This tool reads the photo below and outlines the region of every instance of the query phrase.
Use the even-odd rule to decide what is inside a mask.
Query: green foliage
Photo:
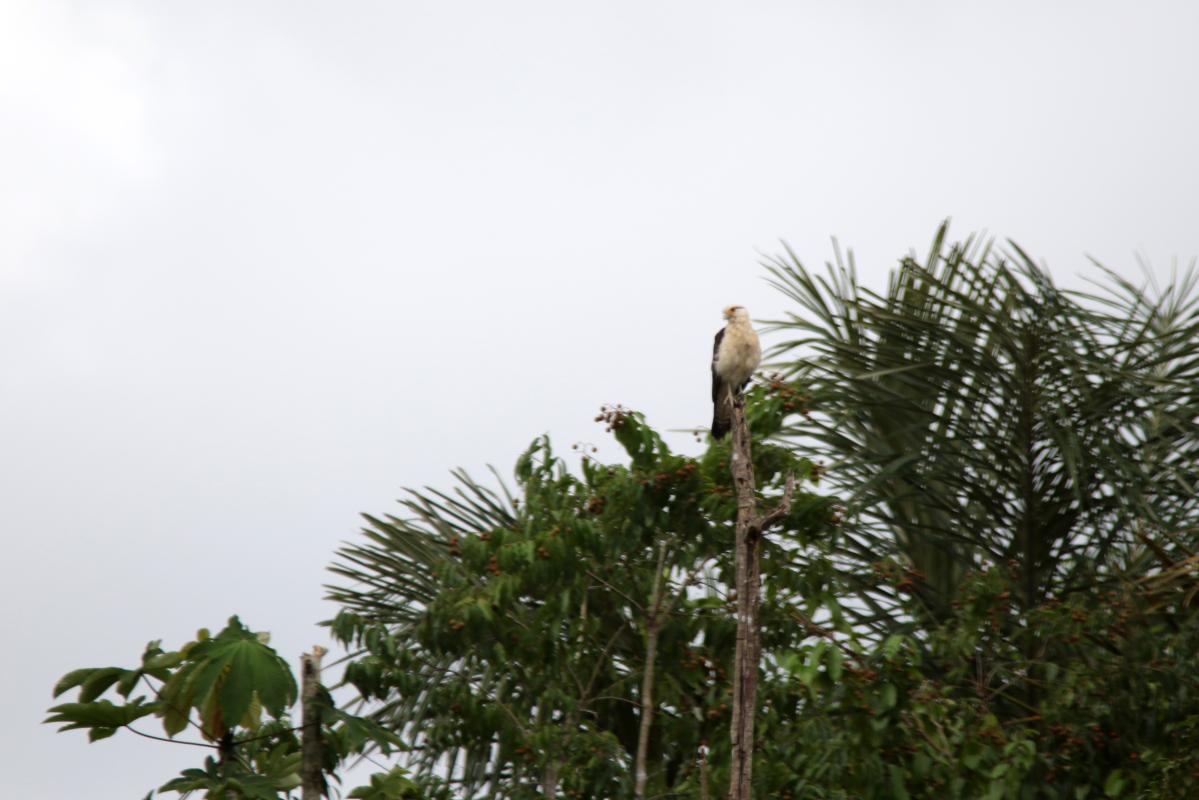
[[[420,786],[408,778],[408,771],[397,767],[388,772],[372,775],[369,785],[354,788],[347,796],[353,800],[402,800],[417,799],[425,797]]]
[[[210,741],[217,741],[236,725],[255,732],[259,726],[263,708],[277,718],[295,701],[297,689],[289,667],[265,642],[265,638],[250,632],[233,616],[226,628],[213,639],[203,629],[195,641],[184,646],[179,653],[179,665],[159,692],[165,731],[170,737],[186,729],[192,710],[199,714],[201,734]]]
[[[1088,582],[1114,564],[1131,565],[1144,555],[1137,533],[1157,538],[1195,525],[1199,502],[1196,486],[1199,425],[1194,387],[1199,381],[1199,319],[1195,272],[1155,297],[1109,273],[1096,296],[1058,289],[1047,272],[1013,244],[1009,256],[976,239],[950,245],[943,225],[923,263],[906,257],[881,295],[858,284],[852,255],[820,273],[806,269],[791,251],[767,263],[775,283],[799,308],[775,326],[788,338],[774,350],[785,373],[809,386],[812,417],[786,427],[782,433],[837,465],[829,475],[848,505],[844,556],[861,564],[894,553],[922,574],[919,614],[943,618],[964,574],[979,566],[1015,561],[1021,574],[1013,602],[1032,609],[1057,588]],[[870,598],[862,622],[884,630],[894,622],[880,607],[896,607],[894,594]]]
[[[977,240],[949,246],[943,226],[924,264],[905,258],[883,294],[858,286],[851,257],[815,275],[789,253],[769,264],[776,283],[801,309],[780,324],[779,372],[748,391],[747,406],[759,498],[771,506],[788,475],[829,486],[841,500],[799,493],[785,522],[762,540],[762,668],[754,776],[761,798],[1048,798],[1188,798],[1199,794],[1199,460],[1199,272],[1152,294],[1109,273],[1094,296],[1062,290],[1021,250],[1003,256]],[[454,489],[410,492],[399,516],[367,516],[362,538],[338,551],[333,636],[356,650],[344,672],[370,716],[348,714],[323,691],[319,699],[328,775],[349,755],[375,749],[403,763],[348,794],[362,800],[481,798],[504,800],[631,797],[645,679],[654,687],[648,744],[648,797],[722,797],[727,781],[735,599],[730,594],[735,506],[726,439],[694,459],[674,453],[639,414],[617,406],[599,415],[628,458],[604,465],[585,455],[574,469],[540,437],[516,461],[514,490],[486,488],[461,471]],[[194,726],[219,754],[162,787],[214,797],[276,798],[297,785],[298,739],[285,715],[297,692],[287,664],[234,618],[225,630],[168,653],[151,641],[138,667],[73,670],[56,685],[55,696],[77,689],[77,701],[53,707],[48,720],[102,739],[148,715],[159,715],[169,738]],[[798,452],[828,460],[827,471]]]
[[[118,728],[125,726],[144,716],[157,712],[155,705],[147,705],[144,698],[139,697],[123,705],[117,705],[107,700],[61,704],[50,709],[53,713],[44,721],[48,723],[65,723],[58,730],[85,729],[89,730],[89,741],[96,741],[113,735]]]
[[[781,372],[750,392],[747,411],[760,490],[772,497],[788,470],[816,482],[824,472],[795,455],[798,448],[828,459],[830,482],[845,507],[809,495],[797,504],[782,536],[769,536],[763,546],[763,669],[754,788],[761,798],[1187,797],[1195,794],[1196,650],[1197,410],[1199,320],[1193,276],[1153,297],[1110,274],[1102,296],[1063,291],[1018,247],[1007,258],[978,242],[949,246],[941,230],[925,263],[906,258],[884,294],[858,286],[851,259],[815,276],[789,254],[770,265],[777,283],[802,309],[778,326],[791,336],[776,351]],[[549,786],[571,797],[628,796],[654,585],[665,575],[667,612],[660,631],[648,794],[688,797],[723,794],[727,757],[728,681],[734,630],[728,593],[734,496],[728,482],[728,443],[714,442],[698,460],[674,455],[639,416],[617,407],[599,415],[629,455],[625,465],[583,461],[576,475],[539,439],[516,464],[517,496],[492,494],[461,473],[456,491],[413,493],[406,518],[369,519],[365,543],[345,547],[334,570],[351,583],[331,591],[344,610],[332,624],[337,637],[363,649],[346,674],[386,723],[421,748],[410,764],[419,775],[448,764],[459,797],[535,798]]]
[[[300,785],[299,770],[300,753],[280,743],[267,758],[256,759],[253,770],[240,763],[223,763],[214,757],[207,757],[202,768],[192,768],[183,770],[180,776],[162,785],[158,791],[173,791],[183,795],[203,790],[206,798],[217,800],[230,797],[243,798],[247,800],[275,800]]]
[[[878,646],[854,634],[819,633],[819,639],[778,662],[777,680],[769,683],[771,708],[780,710],[772,740],[787,739],[773,768],[788,775],[787,793],[795,797],[1066,798],[1103,796],[1185,798],[1199,793],[1196,721],[1199,717],[1199,635],[1192,620],[1168,619],[1154,611],[1142,586],[1124,584],[1049,600],[1028,614],[1011,602],[1019,586],[1018,570],[997,568],[965,576],[949,619],[924,632],[895,633]],[[844,652],[839,677],[829,653]]]
[[[735,502],[728,471],[729,445],[717,443],[699,460],[675,454],[639,414],[618,407],[599,415],[628,454],[628,464],[601,464],[584,455],[575,473],[544,438],[536,440],[516,463],[517,496],[493,493],[460,474],[457,491],[413,493],[405,505],[411,517],[368,518],[367,543],[344,547],[334,571],[351,581],[330,591],[345,609],[331,624],[336,637],[363,650],[345,673],[364,697],[378,702],[375,717],[413,742],[409,766],[421,775],[448,767],[460,797],[539,798],[548,784],[573,797],[630,797],[650,615],[656,618],[657,662],[649,792],[690,794],[698,791],[700,745],[708,744],[712,787],[720,784],[727,759],[728,680],[735,626],[728,597]],[[795,645],[803,633],[786,618],[784,607],[819,582],[820,570],[807,570],[799,545],[827,536],[832,507],[826,499],[800,493],[781,533],[766,544],[763,567],[773,603],[763,609],[770,646]],[[761,442],[755,447],[755,467],[763,495],[776,495],[789,471],[805,478],[811,465],[785,448]],[[788,412],[779,396],[791,386],[755,388],[749,401],[755,431],[777,430]],[[657,615],[650,605],[656,583],[663,587]]]
[[[851,256],[821,275],[808,271],[790,252],[768,264],[777,285],[802,308],[776,327],[791,337],[774,351],[786,376],[808,387],[811,415],[781,430],[788,439],[832,461],[831,484],[847,498],[845,534],[834,543],[839,605],[854,621],[778,662],[809,696],[774,698],[783,725],[793,724],[794,751],[779,753],[774,769],[791,757],[794,797],[1187,797],[1195,794],[1194,725],[1199,716],[1193,676],[1199,672],[1195,632],[1197,497],[1196,478],[1199,297],[1195,272],[1155,296],[1109,273],[1096,296],[1063,291],[1018,247],[1009,258],[976,241],[949,246],[942,227],[924,264],[905,258],[883,295],[858,286]],[[839,679],[831,656],[832,640],[844,655]]]
[[[271,800],[287,795],[300,784],[300,741],[286,714],[297,698],[296,682],[286,662],[267,645],[268,635],[250,632],[235,615],[215,638],[205,629],[177,651],[163,651],[158,640],[148,643],[138,668],[109,667],[77,669],[64,676],[53,689],[56,697],[78,688],[77,702],[52,706],[46,723],[61,723],[59,730],[87,729],[90,742],[108,737],[123,727],[133,730],[130,723],[153,714],[160,717],[168,741],[192,727],[217,755],[206,758],[202,767],[185,770],[158,790],[185,794],[202,790],[207,798]],[[346,759],[374,748],[386,754],[401,745],[398,737],[371,720],[360,718],[337,708],[327,691],[321,690],[317,699],[320,709],[325,774],[332,776]],[[110,691],[125,701],[119,704],[101,696]],[[436,794],[395,795],[426,798]]]

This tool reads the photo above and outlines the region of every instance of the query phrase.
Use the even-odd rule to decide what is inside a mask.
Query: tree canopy
[[[746,395],[757,494],[769,503],[791,473],[804,482],[781,525],[762,539],[761,662],[754,791],[759,798],[1185,798],[1199,795],[1199,472],[1199,294],[1194,271],[1160,290],[1101,270],[1090,292],[1064,290],[1022,250],[973,239],[952,245],[943,226],[924,261],[905,257],[882,290],[859,286],[851,254],[813,272],[788,250],[766,263],[772,281],[795,305],[775,327],[774,363]],[[336,553],[329,596],[341,610],[327,625],[349,652],[344,681],[356,694],[353,711],[327,717],[340,758],[372,746],[389,748],[399,766],[354,793],[363,798],[712,798],[728,786],[731,671],[734,647],[733,492],[729,442],[711,441],[697,457],[676,453],[640,413],[617,406],[597,416],[624,449],[618,463],[602,463],[590,452],[562,455],[542,436],[517,458],[512,479],[455,473],[451,487],[410,491],[395,514],[366,515],[363,532]],[[68,674],[55,692],[79,689],[79,703],[55,706],[51,720],[102,737],[153,713],[173,737],[194,711],[205,739],[218,743],[235,729],[268,730],[282,750],[253,749],[236,788],[226,758],[162,788],[238,792],[244,797],[288,796],[294,748],[282,716],[296,689],[266,646],[232,619],[229,629],[167,654],[152,642],[139,669],[92,668]],[[154,696],[131,695],[137,683],[161,682]],[[99,699],[112,689],[124,704]]]
[[[813,273],[788,251],[767,263],[774,284],[796,303],[794,312],[776,323],[775,373],[749,394],[763,491],[777,493],[783,468],[798,464],[831,495],[808,495],[783,533],[769,540],[763,577],[764,654],[757,789],[761,797],[1083,797],[1151,792],[1182,797],[1199,781],[1187,744],[1196,717],[1194,626],[1196,527],[1196,293],[1191,273],[1156,294],[1102,270],[1092,292],[1066,291],[1017,246],[1000,249],[978,239],[952,245],[941,228],[925,261],[905,257],[882,292],[859,286],[851,256]],[[350,581],[331,590],[346,609],[334,626],[342,640],[366,648],[352,678],[388,724],[421,742],[420,770],[450,770],[463,796],[532,797],[560,789],[570,797],[628,796],[650,606],[660,574],[670,623],[662,628],[651,743],[658,796],[705,796],[700,777],[722,787],[729,637],[730,491],[720,443],[695,461],[670,453],[639,415],[608,412],[630,463],[585,466],[576,476],[539,440],[519,462],[515,496],[494,493],[461,474],[455,491],[412,493],[405,517],[370,518],[365,543],[344,547],[334,570]]]
[[[641,733],[639,700],[651,634],[661,668],[652,678],[654,702],[648,769],[652,794],[696,792],[704,780],[720,785],[727,756],[728,684],[725,680],[735,625],[730,613],[732,495],[726,445],[714,445],[700,460],[674,454],[638,413],[609,408],[601,415],[628,454],[628,464],[600,464],[585,455],[577,474],[540,438],[516,464],[517,497],[495,493],[461,473],[455,492],[414,492],[405,504],[411,517],[368,518],[367,543],[344,546],[335,570],[350,582],[331,593],[346,609],[333,624],[337,636],[366,650],[346,674],[364,696],[380,702],[376,718],[408,736],[419,749],[416,768],[448,774],[463,797],[539,798],[556,786],[569,796],[631,797],[634,761]],[[803,634],[787,617],[809,597],[825,593],[817,570],[805,569],[804,544],[826,534],[832,512],[829,500],[808,494],[794,502],[783,537],[771,544],[763,570],[772,600],[763,616],[771,647],[795,646]],[[776,492],[787,470],[810,475],[810,464],[783,447],[762,445],[757,465],[761,491]],[[767,387],[756,391],[753,424],[758,430],[779,429],[785,401]],[[391,575],[424,575],[419,586]]]

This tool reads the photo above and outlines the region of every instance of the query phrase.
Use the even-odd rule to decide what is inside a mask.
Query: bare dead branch
[[[300,771],[302,800],[320,800],[324,792],[323,759],[320,724],[321,710],[317,701],[320,688],[321,660],[327,650],[317,644],[312,652],[301,654],[301,766]]]
[[[795,485],[794,474],[788,474],[782,498],[777,507],[765,514],[758,513],[752,459],[751,438],[744,412],[744,398],[729,386],[727,390],[732,408],[732,446],[730,468],[737,499],[737,514],[735,532],[735,580],[737,596],[737,627],[733,685],[732,723],[730,730],[731,752],[729,800],[751,800],[752,761],[754,746],[754,727],[761,646],[759,617],[760,595],[760,554],[758,546],[762,532],[786,517],[790,511]]]

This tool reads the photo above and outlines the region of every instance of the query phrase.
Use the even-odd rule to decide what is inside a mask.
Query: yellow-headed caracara
[[[727,322],[726,326],[715,335],[712,365],[712,395],[714,410],[711,433],[714,438],[720,439],[729,431],[732,419],[732,412],[726,387],[731,387],[733,394],[740,394],[760,362],[761,355],[758,337],[750,324],[748,312],[744,306],[732,305],[724,308],[723,315]]]

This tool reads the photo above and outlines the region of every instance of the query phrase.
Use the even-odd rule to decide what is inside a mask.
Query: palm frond
[[[776,367],[808,384],[814,418],[784,431],[794,442],[830,460],[832,484],[846,498],[854,525],[845,538],[846,556],[862,562],[898,552],[927,579],[923,599],[942,612],[966,570],[1008,560],[1021,572],[1024,605],[1034,605],[1050,592],[1110,566],[1113,557],[1139,547],[1130,532],[1133,521],[1176,530],[1194,522],[1198,429],[1195,396],[1199,367],[1199,279],[1192,270],[1156,297],[1107,271],[1101,295],[1058,289],[1048,272],[1012,242],[1004,253],[979,237],[952,245],[942,224],[924,263],[904,258],[881,295],[858,285],[852,257],[838,255],[822,274],[807,270],[790,249],[765,263],[772,282],[800,308],[772,325],[785,339],[770,353]]]

